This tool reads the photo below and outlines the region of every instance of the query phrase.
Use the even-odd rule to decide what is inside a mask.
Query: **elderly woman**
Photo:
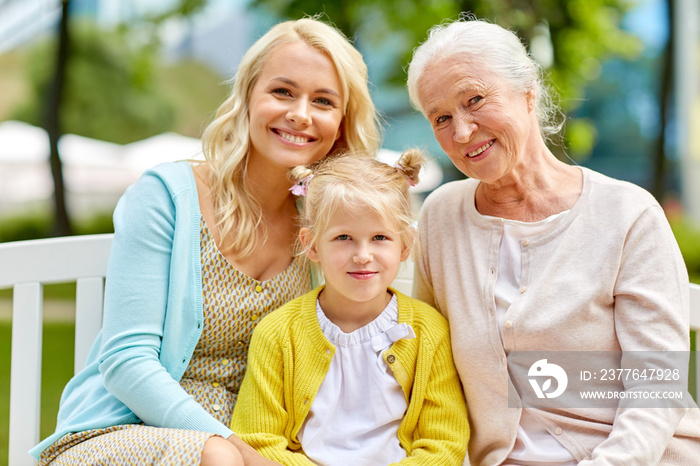
[[[514,351],[682,352],[689,351],[688,278],[682,257],[660,206],[644,189],[556,159],[545,141],[560,130],[561,124],[540,70],[515,35],[499,26],[471,18],[433,27],[428,38],[415,52],[407,74],[411,102],[426,116],[443,151],[468,179],[445,184],[427,198],[420,217],[420,245],[422,253],[417,265],[416,297],[437,307],[450,321],[454,357],[466,395],[472,429],[468,458],[474,464],[628,465],[697,464],[700,460],[700,418],[698,410],[684,406],[653,410],[632,402],[629,409],[614,407],[562,407],[551,409],[509,407],[509,394],[517,384],[508,363]]]

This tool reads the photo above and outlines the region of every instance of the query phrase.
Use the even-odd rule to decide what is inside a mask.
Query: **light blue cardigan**
[[[110,255],[105,294],[104,324],[89,354],[86,367],[68,383],[62,395],[55,433],[33,448],[29,453],[38,459],[42,451],[67,433],[124,424],[143,422],[147,425],[205,431],[227,437],[233,432],[209,414],[182,389],[179,382],[188,365],[202,331],[203,320],[200,251],[200,212],[194,176],[189,162],[162,164],[146,172],[121,198],[114,212],[115,233]]]

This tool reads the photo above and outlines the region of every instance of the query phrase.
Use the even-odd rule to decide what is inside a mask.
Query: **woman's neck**
[[[484,215],[529,222],[538,221],[572,208],[580,196],[582,189],[582,174],[581,170],[558,160],[548,150],[544,156],[528,158],[513,169],[510,175],[495,183],[480,183],[476,192],[476,205],[479,212]]]

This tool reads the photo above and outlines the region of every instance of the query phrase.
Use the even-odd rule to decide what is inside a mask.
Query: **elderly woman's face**
[[[534,94],[512,90],[505,80],[485,67],[460,57],[449,57],[428,66],[418,82],[418,99],[433,129],[436,139],[457,168],[467,176],[489,183],[495,183],[512,173],[514,167],[521,161],[531,131],[539,134],[534,116]]]

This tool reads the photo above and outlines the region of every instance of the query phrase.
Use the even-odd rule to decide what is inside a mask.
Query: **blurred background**
[[[438,146],[427,121],[410,107],[405,86],[405,69],[412,51],[432,25],[467,11],[516,31],[550,77],[568,117],[562,142],[552,148],[558,157],[637,184],[651,191],[664,207],[683,252],[692,280],[700,283],[700,0],[193,0],[0,0],[0,241],[112,231],[111,213],[120,195],[146,169],[163,161],[196,157],[200,151],[199,136],[230,89],[228,84],[244,51],[271,26],[281,20],[319,14],[343,30],[363,54],[368,65],[374,100],[384,117],[385,131],[382,156],[389,159],[408,147],[421,146],[436,160],[428,176],[415,192],[419,200],[440,184],[461,177]],[[44,354],[52,358],[44,364],[41,437],[52,432],[59,393],[71,374],[72,310],[67,303],[75,291],[58,286],[45,289]],[[9,388],[10,290],[0,290],[0,466],[6,458],[7,394]]]
[[[700,0],[383,0],[324,1],[293,0],[0,0],[0,241],[110,231],[110,214],[120,194],[147,168],[163,161],[197,156],[200,133],[230,89],[226,79],[231,78],[244,51],[273,24],[281,20],[319,13],[346,33],[363,53],[369,68],[375,102],[383,114],[385,125],[384,147],[388,154],[413,146],[423,147],[435,158],[438,172],[419,192],[423,196],[439,184],[460,177],[435,141],[427,122],[410,107],[405,89],[405,68],[412,52],[430,26],[467,10],[516,31],[551,78],[568,118],[562,142],[553,148],[557,156],[647,188],[664,205],[679,235],[694,236],[693,224],[700,223],[699,136],[699,46]]]

